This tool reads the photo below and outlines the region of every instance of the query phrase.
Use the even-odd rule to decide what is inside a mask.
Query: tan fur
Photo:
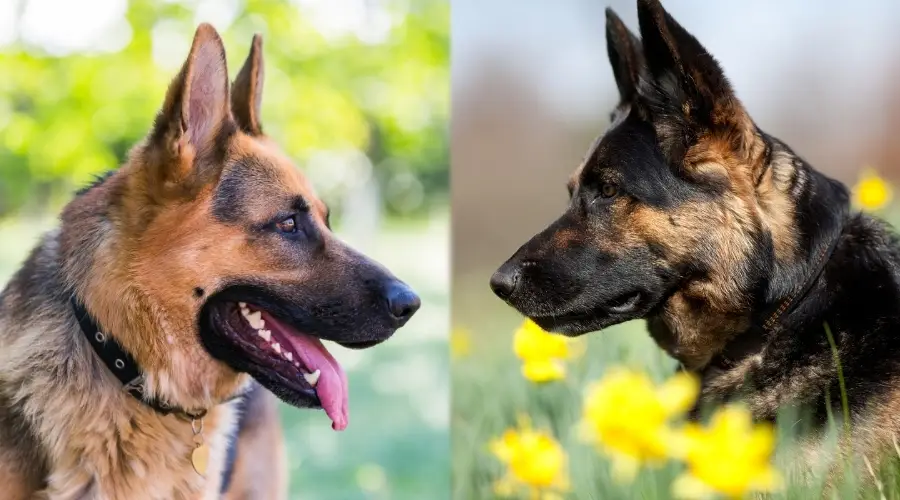
[[[794,482],[798,484],[816,484],[817,480],[824,476],[824,498],[832,498],[840,492],[834,489],[844,482],[849,472],[857,484],[859,493],[877,491],[877,481],[890,477],[900,460],[900,417],[897,412],[900,408],[900,390],[895,389],[873,402],[860,414],[864,417],[855,419],[848,434],[843,424],[841,415],[835,415],[837,433],[829,438],[823,432],[803,437],[786,447],[783,453],[790,461],[786,463],[786,469],[795,477]]]
[[[232,127],[224,53],[218,34],[207,24],[199,27],[187,62],[167,93],[158,127],[130,153],[127,161],[107,181],[76,199],[62,213],[63,230],[49,234],[0,297],[0,484],[4,486],[3,498],[88,499],[218,499],[229,435],[234,433],[238,415],[232,397],[250,385],[250,378],[213,359],[199,343],[196,320],[205,295],[219,288],[230,276],[249,276],[276,281],[303,280],[304,274],[288,267],[249,238],[243,229],[218,222],[212,214],[212,187],[227,163],[210,161],[217,153],[229,158],[256,157],[271,170],[269,192],[283,191],[286,196],[304,195],[318,224],[325,226],[326,207],[287,157],[268,138],[235,132],[226,144],[216,142],[220,133]],[[233,483],[228,498],[284,498],[286,483],[285,455],[274,396],[265,392],[248,406],[247,427],[241,431]],[[73,290],[103,329],[134,357],[144,373],[144,392],[187,410],[209,410],[203,421],[191,422],[174,415],[163,416],[130,395],[95,355],[71,313],[66,290]],[[253,93],[235,100],[235,105],[258,106],[261,72],[260,40],[255,39],[243,92]],[[211,450],[206,478],[196,474],[189,459],[195,446],[195,429],[202,425],[202,440]],[[258,220],[271,216],[266,199],[247,208]],[[241,110],[241,115],[252,117],[261,132],[254,110]],[[36,279],[48,280],[35,292]]]
[[[663,309],[663,319],[675,338],[667,342],[673,355],[689,369],[700,369],[731,340],[736,333],[745,330],[749,323],[746,300],[735,271],[752,251],[752,236],[761,230],[770,231],[778,260],[786,263],[795,258],[797,244],[790,195],[786,190],[793,172],[793,165],[775,162],[765,173],[759,185],[755,186],[755,174],[762,170],[763,144],[759,136],[749,143],[746,134],[740,141],[725,137],[708,137],[689,149],[685,157],[685,167],[695,175],[705,175],[726,182],[729,189],[714,201],[688,203],[674,211],[664,211],[643,205],[629,211],[629,219],[616,225],[628,236],[620,244],[652,242],[667,249],[668,260],[676,262],[702,255],[709,256],[710,273],[706,279],[692,281],[672,296]],[[734,144],[742,144],[742,149],[733,151]]]
[[[233,425],[234,417],[231,404],[214,406],[203,421],[204,437],[212,451],[207,481],[195,473],[189,459],[193,446],[191,424],[174,416],[163,417],[122,390],[121,383],[106,371],[78,330],[71,315],[50,310],[33,312],[28,325],[14,324],[8,316],[0,316],[0,330],[3,334],[0,358],[4,394],[12,404],[20,407],[26,420],[34,429],[46,454],[48,470],[45,488],[31,493],[39,498],[96,498],[100,499],[137,498],[157,499],[176,498],[215,498],[225,451],[225,437]],[[8,307],[26,309],[30,305],[18,302],[13,298]],[[192,371],[186,375],[203,375]]]

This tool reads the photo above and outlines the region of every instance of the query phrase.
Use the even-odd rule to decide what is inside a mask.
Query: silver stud
[[[103,332],[98,331],[95,335],[95,339],[99,342],[104,342],[106,338],[105,334],[101,333]]]
[[[115,363],[116,368],[121,369],[123,369],[125,365],[122,359],[117,359],[116,358]]]

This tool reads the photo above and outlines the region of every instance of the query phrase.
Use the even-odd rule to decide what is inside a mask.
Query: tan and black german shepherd
[[[569,182],[570,203],[561,217],[526,243],[492,276],[491,287],[498,296],[548,330],[574,336],[633,319],[646,318],[650,333],[659,345],[702,380],[701,401],[708,404],[741,396],[758,419],[773,419],[780,408],[802,405],[812,412],[814,422],[824,423],[830,410],[841,416],[839,376],[824,325],[833,332],[846,383],[852,431],[843,448],[876,464],[900,439],[900,242],[886,224],[870,216],[851,211],[846,187],[818,172],[782,142],[761,130],[743,107],[714,58],[654,0],[637,1],[641,39],[631,33],[611,10],[607,10],[607,49],[620,96],[609,129],[597,139]],[[809,442],[822,443],[814,430]]]
[[[60,228],[45,236],[0,296],[0,490],[3,499],[141,499],[284,498],[286,485],[283,447],[273,394],[298,407],[323,408],[339,431],[348,424],[348,391],[345,373],[320,341],[325,338],[351,348],[366,348],[388,339],[419,308],[419,297],[385,269],[342,243],[330,232],[328,210],[296,167],[263,132],[259,117],[263,78],[263,57],[259,35],[232,87],[229,83],[223,44],[215,30],[205,23],[197,30],[189,56],[171,85],[150,134],[131,151],[125,164],[80,193],[62,212]]]

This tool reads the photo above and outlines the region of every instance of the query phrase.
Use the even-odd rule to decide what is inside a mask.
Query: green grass
[[[373,349],[353,352],[332,344],[328,347],[347,369],[350,387],[350,425],[345,432],[332,432],[329,419],[320,411],[300,410],[283,404],[281,414],[286,436],[290,473],[290,498],[355,500],[404,499],[414,500],[447,498],[450,489],[449,398],[449,363],[446,339],[449,310],[449,221],[445,210],[437,213],[430,221],[418,220],[408,224],[394,220],[385,223],[374,239],[355,242],[350,234],[348,241],[385,265],[415,288],[422,298],[423,306],[414,318],[389,341]],[[0,289],[36,243],[40,233],[54,225],[52,218],[20,219],[0,223]]]
[[[487,452],[486,443],[515,424],[518,413],[527,413],[536,426],[550,430],[568,452],[572,489],[567,499],[670,499],[670,483],[683,470],[681,465],[673,463],[658,469],[643,469],[632,485],[617,484],[611,479],[609,462],[591,447],[579,441],[575,433],[575,424],[580,418],[582,395],[588,383],[600,377],[609,366],[621,364],[646,371],[658,382],[673,374],[677,364],[660,350],[650,338],[642,321],[629,322],[585,337],[588,344],[586,354],[571,364],[569,374],[565,381],[539,385],[527,381],[520,375],[520,364],[511,351],[512,333],[522,319],[503,305],[493,305],[486,295],[481,306],[464,311],[454,310],[455,321],[472,331],[475,344],[471,354],[454,362],[452,375],[453,499],[461,500],[494,498],[492,483],[502,475],[501,465]],[[811,479],[803,480],[791,471],[790,465],[796,462],[796,436],[803,431],[804,419],[796,413],[786,412],[779,417],[776,429],[779,445],[776,455],[776,465],[787,474],[787,490],[768,498],[781,499],[823,498],[825,471],[816,471]],[[830,498],[882,498],[874,487],[860,492],[859,479],[848,471]],[[900,499],[900,468],[895,460],[879,473],[886,499]],[[840,422],[831,424],[825,437],[824,456],[836,456],[834,450],[841,427]],[[468,296],[476,303],[482,292],[474,288]]]

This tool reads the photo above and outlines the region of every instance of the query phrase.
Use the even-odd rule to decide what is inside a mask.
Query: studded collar
[[[168,404],[164,401],[145,394],[143,385],[144,381],[143,373],[135,359],[107,332],[103,330],[78,299],[73,295],[71,302],[75,316],[82,332],[96,354],[112,374],[118,378],[127,392],[136,399],[163,415],[173,414],[187,420],[201,420],[206,414],[208,409],[189,410]]]

